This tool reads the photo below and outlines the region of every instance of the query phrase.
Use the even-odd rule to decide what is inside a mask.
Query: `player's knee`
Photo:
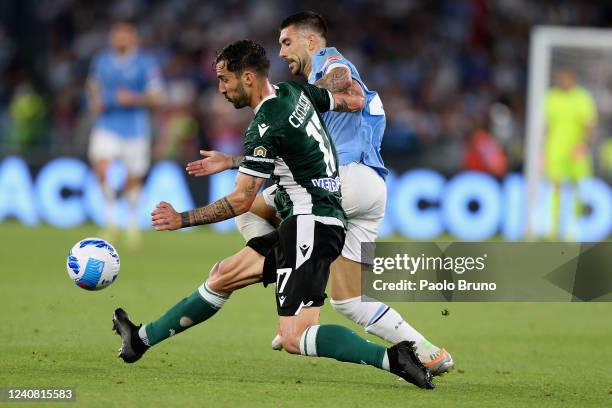
[[[361,301],[361,297],[355,297],[347,299],[339,300],[335,299],[331,299],[330,303],[335,310],[350,320],[360,325],[365,326],[369,320],[371,307],[365,303]]]
[[[273,231],[274,227],[265,219],[249,211],[236,217],[235,220],[237,228],[247,243],[250,239],[261,236]]]
[[[228,275],[222,267],[222,262],[217,262],[210,271],[209,276],[207,281],[209,288],[217,293],[227,294],[228,280]]]

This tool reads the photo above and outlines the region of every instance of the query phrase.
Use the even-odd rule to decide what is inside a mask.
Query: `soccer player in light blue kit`
[[[133,22],[124,20],[113,23],[110,33],[111,47],[100,52],[93,59],[88,80],[89,106],[96,118],[89,145],[89,158],[103,190],[105,201],[107,235],[114,235],[116,228],[116,221],[113,216],[114,204],[117,194],[108,183],[106,179],[107,168],[113,159],[122,160],[127,170],[127,179],[124,190],[130,208],[127,232],[128,244],[131,248],[137,248],[140,243],[137,212],[143,178],[149,168],[150,156],[150,110],[159,106],[163,96],[163,89],[161,72],[153,57],[138,50],[138,35]]]
[[[377,93],[367,88],[354,65],[335,48],[326,46],[327,25],[321,16],[312,12],[302,12],[286,18],[280,26],[280,56],[288,65],[293,75],[301,76],[310,83],[337,93],[359,94],[365,98],[365,104],[359,112],[327,112],[323,114],[325,124],[333,140],[340,164],[339,172],[341,182],[342,206],[348,218],[346,238],[342,253],[331,266],[331,304],[339,312],[351,320],[364,327],[366,331],[394,344],[407,340],[414,342],[419,358],[433,375],[439,375],[452,369],[454,365],[451,355],[445,350],[434,345],[403,319],[397,311],[379,301],[361,302],[361,242],[374,242],[377,236],[378,228],[384,216],[386,201],[386,187],[384,179],[388,172],[379,153],[385,126],[385,115],[383,105]],[[259,195],[248,212],[237,217],[236,222],[241,233],[246,240],[271,232],[278,223],[274,208],[274,193],[276,186],[271,186]],[[238,168],[242,158],[228,156],[218,152],[203,151],[204,159],[188,164],[187,170],[190,174],[198,176],[213,174],[228,168]],[[272,341],[273,348],[279,348],[281,343],[280,335]]]

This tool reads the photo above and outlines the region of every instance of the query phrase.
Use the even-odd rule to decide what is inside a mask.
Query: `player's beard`
[[[301,67],[301,63],[298,58],[297,60],[291,60],[289,64],[289,67],[292,75],[299,75],[300,73]]]
[[[292,75],[301,76],[306,76],[304,70],[306,66],[305,59],[301,57],[298,55],[296,55],[296,59],[292,59],[289,64],[290,72],[291,70]]]
[[[242,84],[238,83],[236,90],[236,97],[231,98],[226,95],[226,99],[232,103],[236,109],[240,109],[250,104],[250,98]]]

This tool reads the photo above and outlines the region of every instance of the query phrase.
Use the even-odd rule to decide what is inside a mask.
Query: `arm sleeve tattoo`
[[[236,216],[235,210],[233,208],[226,197],[223,198],[203,207],[181,213],[181,228],[208,224],[228,219]]]
[[[351,74],[349,70],[345,68],[337,67],[338,68],[333,68],[330,72],[315,82],[316,86],[327,89],[333,93],[346,92],[350,86],[352,79]]]

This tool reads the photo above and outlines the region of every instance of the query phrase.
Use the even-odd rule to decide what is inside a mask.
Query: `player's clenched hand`
[[[179,213],[173,208],[171,204],[162,201],[156,205],[155,209],[151,212],[152,225],[155,229],[159,231],[168,230],[175,230],[181,228],[181,217]]]
[[[205,176],[219,173],[232,167],[232,159],[229,155],[216,151],[212,151],[200,150],[200,154],[204,157],[203,159],[194,161],[187,164],[186,169],[189,175],[198,176]]]

